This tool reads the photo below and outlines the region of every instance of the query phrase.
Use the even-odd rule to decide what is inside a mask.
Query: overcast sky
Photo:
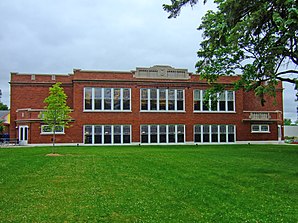
[[[72,73],[74,68],[93,70],[131,70],[141,66],[149,67],[158,64],[169,65],[179,68],[186,68],[195,73],[196,53],[203,34],[196,29],[200,23],[200,19],[208,9],[215,8],[210,4],[204,5],[200,3],[193,8],[184,8],[179,17],[175,19],[167,19],[168,15],[162,8],[162,4],[171,2],[166,0],[121,0],[113,1],[91,0],[1,0],[0,5],[0,88],[2,92],[2,102],[9,105],[9,88],[10,72],[29,73]],[[284,105],[284,113],[286,118],[296,119],[296,104],[292,85],[286,85]]]

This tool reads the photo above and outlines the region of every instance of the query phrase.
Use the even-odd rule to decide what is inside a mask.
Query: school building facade
[[[279,142],[283,140],[283,95],[282,83],[279,83],[274,104],[274,98],[267,97],[265,106],[261,106],[260,100],[256,98],[253,92],[234,91],[229,88],[230,84],[238,78],[237,76],[227,76],[219,79],[220,83],[226,84],[227,89],[218,95],[218,100],[205,103],[203,99],[206,90],[210,86],[197,74],[191,73],[186,69],[178,69],[168,66],[157,65],[149,68],[139,67],[131,71],[93,71],[76,69],[70,74],[33,74],[11,73],[10,137],[19,139],[20,144],[36,144],[51,143],[53,130],[40,120],[39,115],[45,105],[43,101],[49,94],[49,87],[59,81],[68,97],[67,102],[72,110],[71,116],[72,118],[71,127],[67,128],[61,126],[56,128],[56,142],[60,143],[93,145],[124,144],[189,144],[222,143],[271,142]]]

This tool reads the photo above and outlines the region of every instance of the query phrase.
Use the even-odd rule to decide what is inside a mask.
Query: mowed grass
[[[50,147],[0,149],[0,222],[222,222],[298,222],[298,147],[286,145],[223,145],[219,146],[159,146],[97,147],[56,147],[56,151],[64,156],[49,157],[45,154],[52,152]]]

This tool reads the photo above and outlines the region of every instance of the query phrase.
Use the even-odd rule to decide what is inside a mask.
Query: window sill
[[[236,111],[193,111],[193,113],[218,113],[222,114],[223,113],[232,114],[236,114]]]
[[[260,132],[250,132],[253,134],[270,134],[272,132],[264,132],[258,131]]]
[[[130,110],[83,110],[84,113],[89,113],[87,112],[93,113],[97,113],[97,112],[101,113],[105,112],[120,113],[124,113],[122,112],[126,113],[133,112]]]
[[[40,135],[53,135],[54,133],[40,133]],[[65,133],[55,133],[56,136],[57,135],[65,135]]]
[[[158,111],[152,110],[154,111],[145,110],[141,110],[140,113],[186,113],[186,111],[179,111],[175,110],[165,111],[161,110],[163,111]]]

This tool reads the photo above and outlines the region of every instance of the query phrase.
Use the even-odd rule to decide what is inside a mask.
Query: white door
[[[26,145],[28,142],[28,126],[19,126],[19,141],[20,145]]]
[[[278,141],[281,142],[282,138],[282,126],[280,125],[278,125]]]

